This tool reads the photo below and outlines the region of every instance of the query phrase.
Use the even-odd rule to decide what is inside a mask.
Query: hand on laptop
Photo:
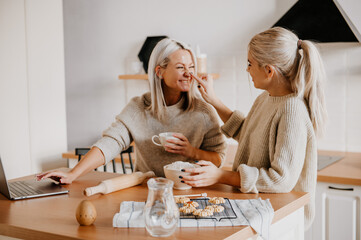
[[[104,156],[100,149],[96,147],[93,147],[81,160],[74,168],[70,170],[70,172],[63,171],[57,170],[47,172],[39,174],[36,176],[38,181],[43,180],[41,179],[49,178],[61,184],[70,184],[78,177],[87,173],[100,166],[104,164],[105,162]]]
[[[39,174],[36,176],[38,181],[43,180],[41,179],[49,178],[61,184],[71,184],[74,179],[71,173],[69,173],[61,171],[50,171],[52,172],[47,172]]]

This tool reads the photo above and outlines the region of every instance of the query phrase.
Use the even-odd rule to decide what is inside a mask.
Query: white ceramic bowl
[[[193,188],[189,185],[181,182],[183,180],[178,177],[181,176],[190,175],[190,173],[184,172],[181,171],[180,169],[190,168],[197,168],[201,166],[194,164],[193,164],[186,162],[184,162],[177,161],[178,165],[180,165],[183,163],[184,165],[183,167],[179,169],[180,170],[173,169],[174,165],[173,164],[175,163],[169,164],[163,167],[165,176],[168,179],[172,180],[174,183],[173,189],[183,190],[189,189]]]

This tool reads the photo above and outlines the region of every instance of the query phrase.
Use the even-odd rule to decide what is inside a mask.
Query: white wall
[[[319,143],[319,149],[336,150],[356,152],[361,152],[361,110],[360,106],[361,102],[361,47],[360,43],[332,43],[320,45],[321,50],[325,63],[328,79],[326,90],[326,94],[327,106],[329,117],[326,134]]]
[[[147,91],[148,87],[147,81],[126,80],[118,80],[117,75],[126,73],[125,67],[128,59],[135,59],[146,37],[154,35],[164,35],[187,42],[194,46],[198,43],[202,51],[208,54],[209,71],[218,72],[223,76],[216,83],[218,89],[226,102],[230,107],[248,110],[256,94],[253,90],[250,97],[250,86],[244,70],[246,66],[246,46],[252,34],[265,29],[265,22],[274,22],[292,5],[292,1],[284,0],[273,1],[265,0],[260,1],[230,0],[226,1],[186,0],[182,1],[168,0],[149,1],[145,0],[108,0],[104,1],[88,0],[80,0],[76,1],[64,0],[65,59],[67,106],[68,140],[68,148],[90,145],[100,137],[102,132],[114,119],[131,97],[139,95]],[[249,10],[254,9],[257,13]]]
[[[360,16],[361,8],[361,1],[355,0],[334,0],[334,2],[344,17],[346,21],[351,28],[354,34],[359,41],[361,41],[361,14]]]
[[[61,159],[61,153],[67,149],[65,97],[64,54],[62,0],[49,1],[45,0],[0,0],[0,78],[0,109],[1,113],[0,124],[0,153],[8,178],[12,178],[34,173],[64,165],[64,160]]]
[[[221,78],[216,81],[216,92],[230,108],[242,110],[247,113],[259,91],[255,90],[249,81],[246,72],[246,49],[249,39],[255,34],[272,26],[297,0],[261,0],[257,1],[237,0],[220,1],[216,0],[185,0],[180,2],[173,0],[107,0],[103,1],[89,0],[64,0],[65,49],[68,138],[68,149],[90,145],[100,137],[102,132],[114,119],[131,97],[139,95],[148,90],[148,81],[130,80],[118,80],[117,75],[126,73],[127,60],[136,58],[146,37],[153,35],[166,35],[190,43],[193,47],[199,43],[202,52],[208,53],[209,71],[221,73]],[[358,93],[361,89],[361,48],[359,43],[320,44],[329,77],[326,95],[330,117],[325,138],[319,142],[319,149],[361,151],[361,116],[359,105],[361,101]]]

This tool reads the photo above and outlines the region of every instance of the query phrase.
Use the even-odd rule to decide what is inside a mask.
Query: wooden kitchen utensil
[[[107,194],[112,192],[131,187],[137,185],[141,183],[147,178],[154,177],[155,175],[153,171],[150,171],[145,173],[139,172],[135,172],[131,174],[124,174],[118,177],[117,177],[110,179],[105,180],[101,182],[96,186],[87,188],[84,191],[84,195],[89,196],[99,193],[103,194]]]
[[[207,197],[207,193],[200,193],[202,194],[197,194],[183,195],[174,195],[174,197]]]

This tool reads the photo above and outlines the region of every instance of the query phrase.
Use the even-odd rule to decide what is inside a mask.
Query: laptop
[[[45,179],[38,182],[35,178],[31,180],[8,182],[6,178],[4,169],[2,163],[0,156],[0,193],[7,197],[8,199],[15,200],[31,198],[47,196],[53,195],[64,194],[70,191],[49,179]]]

